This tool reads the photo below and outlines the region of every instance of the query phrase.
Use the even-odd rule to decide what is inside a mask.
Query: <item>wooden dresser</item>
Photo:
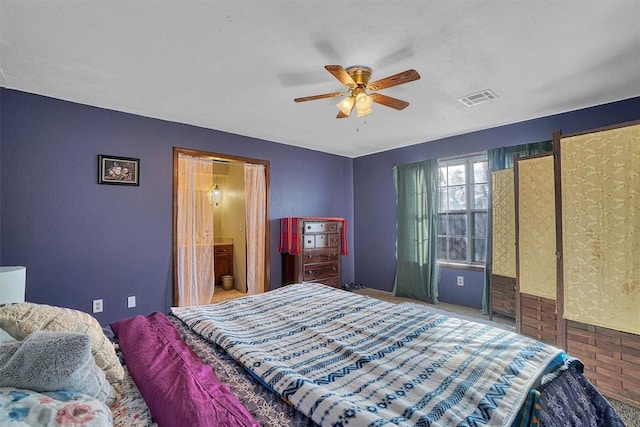
[[[339,288],[342,286],[341,273],[341,256],[343,251],[341,234],[343,222],[337,221],[326,221],[315,219],[299,218],[296,229],[293,234],[297,240],[294,246],[299,249],[299,255],[283,252],[282,256],[283,264],[283,284],[287,284],[307,282],[316,282]]]

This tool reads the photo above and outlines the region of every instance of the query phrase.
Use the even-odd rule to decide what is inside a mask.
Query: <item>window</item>
[[[483,264],[485,259],[487,232],[487,211],[489,198],[488,177],[488,163],[486,155],[450,160],[438,162],[438,261],[445,262],[472,264]]]

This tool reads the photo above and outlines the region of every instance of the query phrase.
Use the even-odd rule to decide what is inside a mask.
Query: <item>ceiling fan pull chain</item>
[[[356,123],[357,123],[356,131],[359,132],[359,121],[360,117],[358,116],[356,116],[356,121],[357,119]],[[366,121],[367,119],[365,115],[364,117],[363,125],[364,123],[366,126],[367,121]]]

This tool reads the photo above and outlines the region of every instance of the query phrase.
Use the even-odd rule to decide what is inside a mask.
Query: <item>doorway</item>
[[[270,289],[269,232],[268,194],[269,186],[269,161],[174,147],[173,228],[173,306],[204,304],[212,302],[214,293],[228,287],[236,294],[259,293]]]

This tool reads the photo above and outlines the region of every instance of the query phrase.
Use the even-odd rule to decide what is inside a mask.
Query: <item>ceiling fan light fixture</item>
[[[357,112],[357,116],[359,117],[363,117],[368,115],[372,112],[372,108],[369,108],[365,110],[364,109],[362,110],[358,109]]]
[[[372,111],[373,98],[367,93],[363,86],[359,86],[352,90],[352,95],[355,99],[355,106],[358,113],[358,117],[363,117],[371,113]]]
[[[330,73],[343,85],[347,88],[347,92],[334,92],[298,98],[294,98],[294,102],[301,102],[349,95],[336,105],[340,111],[336,117],[338,119],[349,117],[355,107],[360,118],[372,113],[372,104],[375,103],[398,110],[402,110],[408,106],[408,102],[378,93],[380,90],[421,79],[417,70],[411,69],[369,83],[372,72],[370,68],[363,66],[356,66],[345,68],[340,65],[325,65],[325,69]]]
[[[373,102],[373,98],[369,95],[363,90],[362,92],[357,95],[356,96],[356,107],[358,111],[359,112],[363,111],[372,110],[371,109]]]
[[[354,97],[352,96],[348,96],[341,101],[337,105],[338,108],[344,115],[349,116],[352,110],[355,103],[356,102]]]

